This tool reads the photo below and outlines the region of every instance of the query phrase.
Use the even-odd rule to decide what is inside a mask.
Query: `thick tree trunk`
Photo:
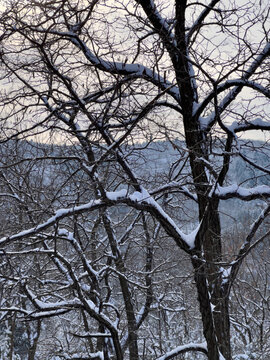
[[[223,284],[223,275],[222,270],[219,264],[222,260],[221,230],[220,221],[218,210],[218,201],[213,201],[209,203],[208,214],[208,228],[205,235],[203,244],[204,254],[207,266],[207,277],[213,311],[215,330],[220,352],[226,360],[231,360],[230,331],[229,311],[228,304],[228,294],[227,294]]]
[[[215,330],[218,342],[220,352],[226,360],[232,360],[231,354],[230,333],[230,325],[228,305],[228,297],[223,298],[221,297],[218,299],[211,299],[214,304],[214,309],[213,313],[214,317]],[[217,300],[216,304],[214,302]]]
[[[208,360],[220,360],[219,351],[226,360],[231,360],[230,331],[230,327],[228,305],[228,299],[225,297],[216,298],[217,291],[214,296],[210,294],[207,276],[207,270],[205,265],[203,265],[201,261],[197,259],[193,259],[192,262],[195,273],[195,281],[197,289],[199,303],[203,326],[203,332],[207,343],[208,351]]]
[[[39,338],[40,337],[41,327],[41,320],[38,320],[36,326],[36,330],[33,341],[31,344],[28,354],[28,360],[35,360],[36,356],[36,352]]]
[[[231,360],[230,331],[230,327],[228,301],[228,295],[223,285],[222,269],[219,264],[222,259],[221,232],[219,215],[217,209],[219,204],[214,201],[210,201],[205,209],[206,219],[205,231],[201,236],[200,242],[202,246],[203,260],[205,261],[198,264],[193,261],[193,265],[195,270],[195,278],[202,317],[204,332],[209,348],[209,359],[215,359],[216,346],[226,360]],[[213,339],[209,339],[212,335]],[[206,318],[211,316],[211,319]],[[210,352],[213,352],[213,356]]]
[[[189,157],[191,172],[198,199],[199,221],[203,221],[203,229],[196,240],[196,248],[193,253],[197,256],[192,258],[192,262],[195,273],[195,282],[197,287],[198,297],[202,319],[204,335],[206,339],[208,347],[208,356],[209,360],[220,360],[220,352],[226,360],[231,360],[230,336],[228,300],[224,294],[222,283],[222,274],[218,265],[222,259],[221,234],[220,221],[218,211],[218,200],[215,200],[208,196],[211,185],[205,166],[203,159],[208,160],[207,140],[203,132],[200,127],[198,119],[194,116],[193,107],[198,100],[198,96],[196,88],[193,83],[192,74],[189,70],[190,66],[188,52],[188,47],[186,42],[185,31],[187,1],[175,1],[176,20],[175,33],[179,52],[176,57],[172,57],[175,69],[177,82],[179,87],[181,98],[181,106],[182,110],[186,144],[189,150]]]
[[[208,353],[208,360],[220,360],[219,356],[218,345],[213,317],[207,282],[207,278],[206,274],[205,267],[202,262],[194,257],[192,260],[192,264],[194,268],[195,273],[194,278],[195,276],[195,282],[197,289],[198,299],[202,318],[203,328],[203,332],[207,343]]]

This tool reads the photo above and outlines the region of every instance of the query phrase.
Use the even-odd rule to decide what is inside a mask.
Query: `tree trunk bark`
[[[220,360],[220,352],[226,360],[231,360],[230,331],[230,327],[228,305],[228,297],[216,297],[218,292],[211,296],[208,283],[206,266],[198,259],[192,259],[192,263],[194,268],[195,274],[194,276],[197,290],[199,303],[203,326],[203,332],[207,343],[208,351],[208,360]]]
[[[221,232],[220,220],[218,210],[219,201],[208,196],[212,185],[207,172],[203,159],[208,161],[208,157],[207,140],[200,126],[198,119],[194,116],[193,109],[194,104],[197,103],[198,97],[197,91],[193,84],[192,74],[189,69],[191,65],[189,62],[188,47],[186,42],[185,31],[187,0],[182,1],[175,1],[176,22],[175,29],[175,34],[179,53],[172,60],[174,64],[177,82],[179,87],[181,99],[180,103],[182,110],[186,144],[189,150],[189,158],[192,178],[196,190],[198,201],[199,221],[203,221],[203,228],[196,240],[196,247],[192,255],[197,255],[191,258],[195,273],[195,281],[197,289],[203,325],[203,330],[208,346],[208,356],[209,360],[220,360],[220,352],[226,360],[231,360],[230,337],[228,302],[222,283],[222,273],[220,269],[219,264],[222,259]]]
[[[220,353],[221,353],[226,360],[231,360],[230,329],[228,298],[228,294],[225,287],[223,285],[223,277],[222,270],[219,264],[222,260],[221,231],[218,209],[218,202],[214,201],[210,201],[207,208],[205,209],[207,218],[206,221],[206,230],[202,237],[201,242],[203,251],[204,269],[204,273],[202,270],[202,262],[201,264],[201,268],[194,270],[201,273],[200,275],[206,277],[204,282],[202,278],[198,284],[196,281],[198,293],[200,293],[207,291],[208,295],[210,309],[208,315],[205,309],[202,313],[202,317],[206,316],[211,316],[213,324],[213,328],[215,340],[210,343],[216,342]],[[201,310],[206,304],[204,304],[205,300],[199,296]],[[209,327],[207,319],[203,319],[204,329]],[[201,286],[206,286],[206,289],[202,290]],[[213,359],[212,358],[209,354],[209,359]]]
[[[206,272],[205,267],[202,262],[198,259],[192,257],[192,264],[195,272],[194,277],[197,290],[199,305],[202,319],[203,327],[203,332],[207,343],[208,353],[208,360],[219,360],[219,354],[218,345],[215,328],[213,314],[212,315],[211,303],[208,289]]]
[[[28,354],[28,360],[35,360],[37,347],[39,338],[40,337],[41,327],[41,321],[40,319],[38,320],[37,321],[35,333],[33,339],[33,341],[30,347]]]
[[[226,298],[213,299],[211,303],[214,303],[214,309],[213,314],[214,318],[215,330],[219,346],[219,349],[221,353],[226,360],[232,360],[231,354],[230,333],[230,325],[228,305],[228,298],[224,297]],[[218,302],[215,304],[215,300]]]

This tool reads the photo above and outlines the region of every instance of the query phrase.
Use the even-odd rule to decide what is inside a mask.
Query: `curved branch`
[[[191,234],[187,234],[183,233],[172,219],[151,196],[145,189],[141,188],[141,192],[136,191],[132,194],[128,196],[127,191],[123,190],[112,192],[106,192],[107,199],[92,200],[85,204],[64,209],[60,209],[50,218],[45,222],[27,230],[22,231],[16,234],[0,239],[0,246],[4,246],[11,242],[35,235],[49,228],[64,218],[107,207],[123,204],[130,206],[138,210],[143,210],[153,215],[160,223],[169,236],[171,236],[179,247],[183,250],[188,253],[193,249],[195,240],[196,232],[193,231]]]
[[[148,19],[162,40],[173,62],[176,60],[177,46],[175,38],[169,27],[169,25],[166,19],[162,18],[162,17],[158,11],[153,1],[149,0],[135,0],[143,9]]]
[[[191,343],[186,345],[180,346],[171,351],[156,359],[157,360],[167,360],[172,359],[177,356],[184,353],[192,351],[195,351],[204,353],[206,356],[208,353],[206,343],[197,344],[195,343]]]
[[[270,43],[269,41],[261,52],[254,60],[250,66],[244,73],[243,77],[237,81],[236,85],[224,98],[218,105],[219,115],[227,109],[227,108],[235,99],[245,86],[249,86],[245,84],[247,84],[254,89],[262,91],[262,88],[254,82],[248,82],[248,79],[254,74],[257,69],[270,54]],[[205,99],[198,107],[196,111],[196,116],[198,117],[206,107],[211,99],[217,95],[218,87],[207,97],[208,100]],[[215,109],[207,119],[203,119],[203,128],[210,130],[216,121],[216,112]],[[230,80],[224,84],[225,88],[219,91],[224,91],[230,84]],[[269,92],[264,90],[268,97]]]
[[[180,102],[180,96],[178,88],[171,83],[167,80],[152,70],[145,66],[140,64],[130,64],[122,62],[115,62],[101,59],[95,56],[90,50],[87,46],[75,33],[64,34],[69,37],[72,43],[80,49],[84,54],[88,61],[99,69],[105,72],[113,74],[128,76],[132,79],[137,78],[142,78],[158,86],[162,91],[167,90],[170,95],[178,102]]]
[[[270,170],[264,167],[259,165],[255,162],[246,157],[242,152],[239,152],[239,156],[246,162],[255,168],[269,175],[270,175]]]
[[[234,80],[229,80],[217,86],[215,90],[210,93],[198,107],[195,113],[196,116],[200,116],[203,111],[215,96],[232,87],[240,87],[240,86],[244,87],[248,87],[253,89],[259,92],[264,95],[268,98],[270,99],[270,92],[269,90],[258,83],[253,81],[251,81],[244,79],[236,79]]]
[[[205,8],[201,13],[190,29],[186,36],[186,40],[187,44],[190,42],[191,38],[195,31],[199,30],[203,24],[203,22],[205,19],[213,9],[218,2],[220,2],[220,0],[212,0],[210,4],[208,6],[204,5],[204,4],[202,5],[206,7]]]
[[[226,282],[226,283],[228,294],[235,280],[241,265],[244,259],[250,252],[255,246],[262,242],[265,238],[269,236],[270,232],[270,231],[269,231],[258,239],[255,243],[251,244],[251,240],[252,241],[260,226],[268,215],[269,215],[270,211],[270,205],[268,205],[262,212],[252,226],[249,233],[246,238],[245,241],[240,249],[236,259],[232,264],[228,282]]]

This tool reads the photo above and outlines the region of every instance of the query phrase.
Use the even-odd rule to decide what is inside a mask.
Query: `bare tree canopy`
[[[270,288],[267,279],[269,269],[270,155],[269,140],[270,120],[269,116],[270,78],[269,1],[216,0],[197,2],[185,0],[59,0],[52,1],[14,0],[0,3],[0,153],[1,238],[0,243],[0,334],[3,338],[0,359],[53,359],[140,360],[196,359],[225,360],[251,358],[262,359],[270,356],[269,329]]]

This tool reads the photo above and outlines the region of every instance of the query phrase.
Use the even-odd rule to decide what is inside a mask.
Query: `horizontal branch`
[[[100,337],[105,338],[111,337],[111,334],[103,333],[92,333],[78,334],[70,332],[70,334],[74,336],[74,337],[83,338],[96,338]]]
[[[13,241],[19,240],[24,238],[29,237],[42,232],[55,224],[62,219],[72,215],[83,213],[87,211],[93,211],[102,207],[104,207],[107,205],[99,200],[93,200],[88,203],[79,206],[75,206],[70,208],[64,209],[60,209],[56,211],[55,215],[50,218],[45,222],[27,230],[24,230],[16,234],[10,236],[4,237],[0,239],[0,246],[3,246]]]
[[[107,198],[105,199],[92,200],[85,204],[64,209],[60,209],[56,211],[55,215],[51,217],[45,222],[27,230],[25,230],[13,235],[4,237],[0,241],[0,246],[4,246],[11,242],[35,235],[49,228],[57,223],[61,220],[67,217],[93,211],[102,208],[125,204],[138,210],[146,211],[153,215],[160,223],[169,236],[171,236],[176,242],[179,247],[188,253],[194,248],[195,238],[198,231],[198,228],[189,234],[183,233],[172,219],[145,189],[141,188],[141,192],[137,191],[129,195],[125,189],[119,191],[109,192],[106,193]]]
[[[222,187],[218,185],[214,193],[214,196],[220,199],[224,200],[232,198],[236,198],[247,201],[255,199],[262,199],[270,197],[270,186],[264,185],[260,185],[255,187],[249,188],[245,188],[236,184],[233,184],[233,185]]]
[[[99,352],[87,354],[81,353],[76,353],[70,356],[70,355],[63,353],[58,354],[58,357],[63,359],[66,360],[104,360],[104,356],[103,352],[99,351]]]
[[[180,346],[171,351],[156,359],[157,360],[167,360],[172,359],[177,356],[184,353],[192,351],[195,351],[204,353],[206,356],[208,353],[206,343],[197,344],[195,343],[188,343],[190,344]]]
[[[245,123],[243,124],[235,122],[234,122],[229,126],[227,128],[230,132],[234,133],[251,130],[270,130],[270,123],[269,121],[265,121],[260,118],[257,118],[253,120]]]

